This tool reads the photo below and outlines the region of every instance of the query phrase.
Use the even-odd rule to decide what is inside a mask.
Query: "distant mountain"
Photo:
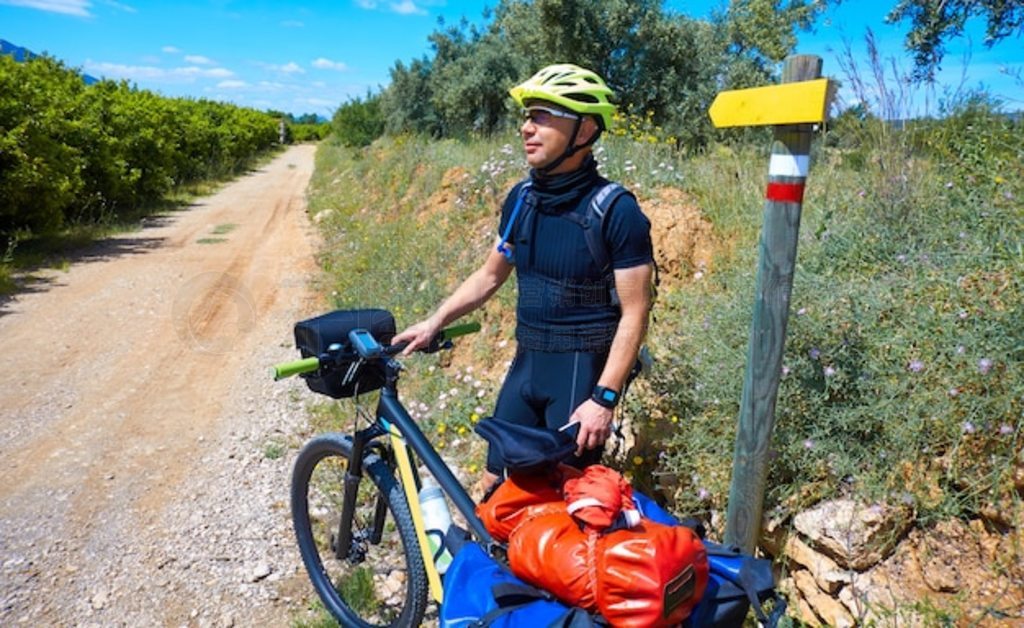
[[[16,45],[0,38],[0,54],[9,55],[19,62],[24,62],[40,56],[25,48]],[[80,72],[85,85],[92,85],[100,80]]]

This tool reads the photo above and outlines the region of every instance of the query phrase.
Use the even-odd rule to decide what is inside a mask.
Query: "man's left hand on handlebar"
[[[395,336],[392,340],[392,344],[398,344],[402,342],[409,342],[400,355],[403,356],[408,356],[416,350],[427,348],[430,344],[437,336],[441,327],[439,324],[435,324],[432,319],[427,319],[409,327]]]

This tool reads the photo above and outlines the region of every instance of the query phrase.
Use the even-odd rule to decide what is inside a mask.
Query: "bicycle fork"
[[[362,469],[364,452],[367,444],[374,438],[382,433],[375,425],[357,432],[353,438],[353,445],[344,478],[344,489],[340,520],[333,548],[335,557],[341,560],[360,561],[364,559],[359,548],[353,546],[352,525],[360,483],[363,475]],[[375,505],[373,523],[368,541],[373,544],[379,543],[382,537],[387,505],[382,495],[378,494]]]

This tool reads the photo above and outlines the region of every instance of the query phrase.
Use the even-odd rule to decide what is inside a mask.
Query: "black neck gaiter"
[[[532,184],[531,189],[539,202],[538,209],[550,213],[555,213],[568,204],[574,206],[576,201],[589,191],[598,177],[597,163],[592,155],[588,155],[578,169],[570,172],[551,175],[541,175],[534,168],[529,172]]]

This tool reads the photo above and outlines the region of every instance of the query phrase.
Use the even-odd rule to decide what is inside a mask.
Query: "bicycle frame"
[[[476,539],[490,550],[494,545],[494,541],[475,512],[475,503],[431,444],[399,399],[397,384],[401,367],[395,360],[387,360],[385,364],[386,380],[378,401],[375,424],[354,433],[352,452],[344,482],[344,495],[335,551],[339,558],[347,557],[351,548],[351,526],[359,484],[362,476],[362,458],[367,447],[372,447],[375,439],[387,434],[391,442],[391,454],[388,458],[389,465],[397,467],[413,519],[432,594],[436,601],[441,602],[443,593],[440,575],[437,571],[427,538],[418,496],[421,483],[412,454],[418,456],[465,519]],[[385,510],[384,498],[379,498],[375,512],[373,542],[379,542],[382,534]]]

